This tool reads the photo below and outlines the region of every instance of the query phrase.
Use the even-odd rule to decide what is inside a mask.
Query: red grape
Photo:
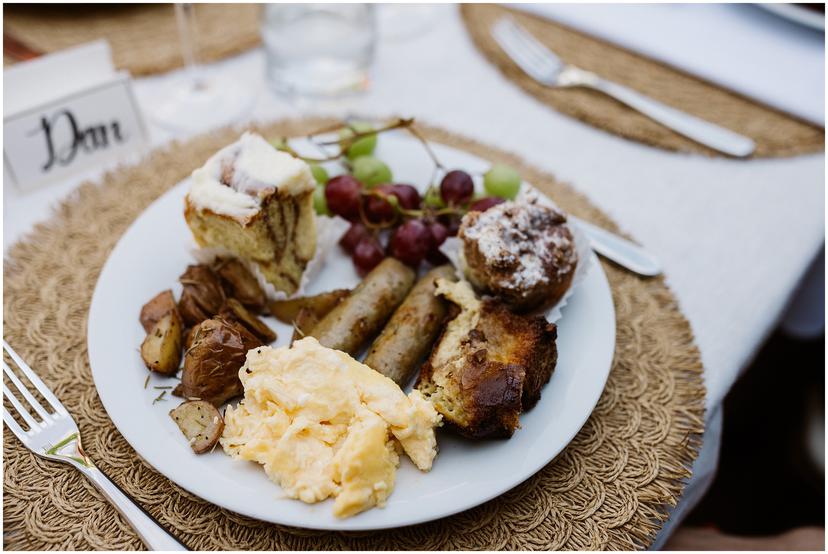
[[[393,194],[398,198],[400,206],[404,209],[411,210],[419,209],[421,204],[421,198],[419,192],[414,186],[407,184],[392,184]]]
[[[377,238],[372,236],[368,236],[360,241],[356,246],[352,255],[354,264],[358,272],[362,277],[373,269],[385,258],[385,254]]]
[[[347,219],[353,221],[359,219],[359,212],[360,192],[364,185],[349,175],[340,175],[329,180],[325,189],[325,195],[328,207],[330,211]]]
[[[432,265],[440,265],[447,262],[448,258],[438,249],[448,237],[448,229],[441,223],[437,221],[429,223],[428,227],[432,237],[431,246],[426,258]]]
[[[500,197],[489,196],[491,197],[485,197],[478,200],[471,204],[468,211],[475,211],[484,212],[490,208],[494,206],[502,203],[506,200]]]
[[[371,238],[372,235],[365,225],[359,222],[356,222],[351,224],[350,228],[348,230],[340,239],[339,243],[346,252],[353,253],[358,243],[367,238]]]
[[[417,268],[430,249],[433,238],[429,229],[423,221],[418,219],[409,219],[398,227],[393,234],[389,242],[389,252],[392,256],[413,267]]]
[[[474,192],[474,184],[470,175],[464,171],[458,170],[452,170],[446,174],[442,180],[440,187],[441,198],[449,205],[459,205],[468,202],[471,198]]]
[[[384,184],[376,187],[370,192],[374,193],[365,197],[364,208],[364,212],[366,217],[370,222],[375,224],[390,223],[396,218],[396,211],[392,203],[385,199],[389,196],[395,196],[393,186],[389,184]]]
[[[440,223],[444,225],[448,232],[448,236],[456,236],[459,230],[461,223],[461,216],[454,214],[445,214],[439,217]]]

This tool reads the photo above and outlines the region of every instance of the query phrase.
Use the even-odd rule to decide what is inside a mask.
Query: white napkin
[[[510,6],[548,18],[667,64],[824,127],[825,108],[824,33],[782,19],[755,5],[743,4],[514,4]]]

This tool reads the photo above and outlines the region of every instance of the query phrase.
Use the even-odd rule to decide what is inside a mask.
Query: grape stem
[[[398,212],[402,213],[403,211],[398,205],[393,202],[389,202],[395,210],[395,216],[390,222],[384,222],[374,223],[370,221],[365,212],[364,202],[360,201],[359,204],[359,212],[362,223],[368,228],[375,232],[381,230],[393,227],[399,218],[397,216]],[[363,191],[359,194],[366,197],[374,196],[388,201],[388,196],[378,191]]]
[[[348,163],[342,160],[348,149],[357,141],[363,138],[398,129],[405,129],[421,143],[435,166],[432,176],[432,183],[440,171],[445,171],[444,166],[437,157],[430,145],[414,127],[415,118],[399,118],[381,128],[365,131],[358,131],[349,123],[340,122],[322,128],[304,136],[322,152],[323,157],[313,157],[300,155],[289,143],[289,137],[284,136],[280,137],[284,151],[306,162],[319,163],[339,160],[348,169]],[[334,140],[322,141],[313,140],[318,135],[348,128],[352,133],[347,137]],[[327,146],[339,146],[338,151],[330,154],[323,148]]]

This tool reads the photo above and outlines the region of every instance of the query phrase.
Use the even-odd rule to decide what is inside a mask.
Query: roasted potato
[[[322,293],[317,295],[284,300],[272,301],[269,305],[270,313],[282,322],[290,324],[296,320],[300,310],[306,309],[312,312],[320,319],[323,317],[352,292],[348,289],[337,289],[332,291]]]
[[[183,434],[187,439],[194,453],[199,454],[209,451],[218,441],[224,429],[224,421],[217,408],[208,402],[200,400],[193,400],[184,402],[169,412],[170,417],[174,420]]]
[[[218,259],[213,265],[213,269],[220,278],[226,296],[235,298],[249,310],[259,314],[265,308],[266,300],[265,294],[257,279],[240,260],[234,258]]]
[[[395,312],[371,347],[364,361],[365,364],[395,381],[401,388],[407,384],[423,359],[428,354],[438,335],[447,314],[447,301],[435,295],[437,279],[441,278],[456,282],[454,267],[450,265],[443,265],[432,269],[418,281]]]
[[[236,321],[242,325],[265,344],[273,343],[277,338],[276,333],[272,330],[262,321],[246,309],[241,302],[234,298],[228,298],[225,302],[219,315],[227,319]]]
[[[320,319],[314,311],[308,308],[301,308],[294,321],[292,322],[294,329],[291,342],[302,339],[310,334],[315,325],[317,325]]]
[[[172,311],[177,311],[176,303],[171,290],[165,290],[154,297],[142,307],[139,319],[145,331],[149,333],[151,330],[160,319]]]
[[[191,347],[185,352],[181,386],[176,392],[187,399],[198,399],[207,401],[218,407],[228,400],[242,393],[243,388],[238,377],[238,371],[244,363],[249,350],[264,344],[239,323],[218,316],[201,322],[195,330]]]
[[[185,272],[179,278],[179,282],[184,286],[178,308],[183,322],[188,326],[193,326],[215,315],[220,311],[225,300],[225,295],[218,276],[207,265],[190,265]]]
[[[192,327],[188,330],[187,330],[185,334],[184,347],[185,352],[191,347],[197,326],[196,327]]]
[[[322,345],[356,355],[366,342],[378,334],[395,309],[404,299],[413,285],[416,275],[414,270],[392,257],[387,257],[368,274],[352,293],[338,304],[314,326],[310,334],[316,338]]]
[[[180,364],[183,338],[182,333],[182,325],[177,312],[173,310],[156,322],[145,338],[140,349],[142,358],[146,366],[152,371],[167,375],[175,373],[178,369]]]

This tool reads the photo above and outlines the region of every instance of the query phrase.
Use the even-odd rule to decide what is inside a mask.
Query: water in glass
[[[316,96],[330,96],[363,90],[368,86],[368,71],[374,55],[376,36],[375,6],[363,4],[270,4],[265,6],[262,27],[262,34],[267,56],[267,76],[269,84],[276,90],[283,93]]]

